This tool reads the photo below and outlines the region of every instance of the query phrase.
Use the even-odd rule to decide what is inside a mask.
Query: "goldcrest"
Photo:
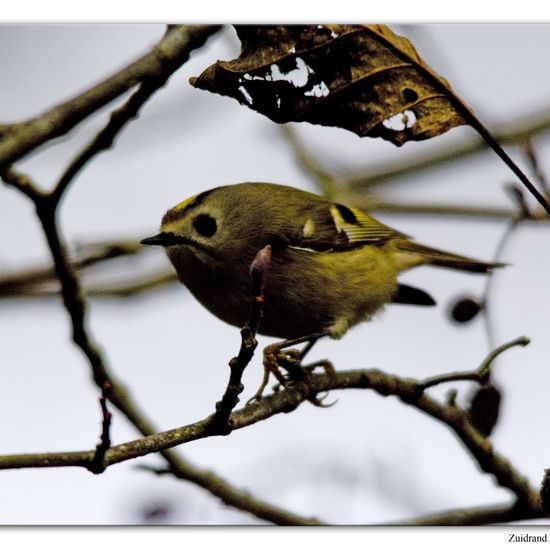
[[[386,304],[393,302],[427,306],[436,304],[425,291],[398,283],[398,274],[419,265],[439,266],[477,273],[486,273],[502,264],[488,263],[424,246],[357,209],[333,202],[326,198],[288,186],[265,183],[241,183],[215,188],[198,194],[175,206],[163,216],[160,234],[143,240],[144,244],[163,246],[181,281],[210,312],[229,324],[242,327],[248,319],[252,298],[249,268],[257,253],[269,243],[272,247],[271,262],[266,273],[264,313],[259,330],[262,334],[287,339],[325,332],[337,339],[357,323],[368,320]]]

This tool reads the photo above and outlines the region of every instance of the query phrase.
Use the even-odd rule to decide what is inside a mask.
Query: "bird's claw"
[[[312,393],[309,383],[313,375],[313,371],[317,368],[322,368],[327,376],[333,381],[335,378],[335,370],[332,364],[328,360],[323,360],[304,366],[301,363],[302,353],[296,349],[282,350],[280,346],[275,345],[264,348],[264,375],[262,383],[252,398],[247,401],[247,405],[258,402],[262,399],[263,393],[268,383],[270,374],[274,375],[278,382],[274,387],[274,391],[278,391],[280,387],[287,388],[293,388],[300,392],[303,396],[315,406],[324,407],[329,407],[337,403],[324,404],[323,402],[327,394],[320,397]],[[286,374],[283,374],[282,369],[286,370]]]

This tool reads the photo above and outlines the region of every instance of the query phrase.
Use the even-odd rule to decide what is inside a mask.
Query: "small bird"
[[[204,307],[227,323],[241,327],[247,322],[252,300],[249,267],[259,251],[268,244],[272,246],[272,256],[265,278],[263,317],[258,333],[286,340],[321,333],[338,339],[351,327],[370,318],[386,304],[395,303],[429,306],[436,304],[430,295],[422,290],[398,283],[398,274],[419,265],[431,265],[478,273],[487,273],[503,264],[484,262],[418,244],[406,235],[385,225],[359,210],[289,186],[267,183],[241,183],[215,188],[198,194],[173,207],[163,216],[160,234],[140,241],[144,244],[163,246],[181,281]]]

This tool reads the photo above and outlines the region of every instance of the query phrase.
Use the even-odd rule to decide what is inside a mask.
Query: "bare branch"
[[[445,406],[421,391],[421,383],[387,374],[375,369],[364,370],[339,372],[332,375],[314,375],[307,382],[311,395],[338,389],[369,388],[384,396],[391,395],[399,397],[403,402],[420,410],[448,426],[456,434],[484,472],[492,474],[501,486],[513,492],[522,508],[539,517],[543,514],[538,493],[508,460],[494,450],[492,444],[473,427],[467,413],[452,403]],[[170,448],[174,446],[217,434],[212,428],[212,416],[199,422],[112,447],[105,453],[105,465],[107,466]],[[302,392],[294,387],[285,389],[234,412],[231,416],[234,429],[240,429],[271,417],[276,414],[290,412],[307,399]],[[15,468],[66,466],[86,466],[95,451],[85,451],[78,453],[48,453],[33,455],[0,456],[0,469]]]
[[[57,227],[56,212],[56,203],[48,199],[37,204],[37,212],[53,258],[57,276],[61,284],[61,293],[65,307],[69,314],[71,320],[73,341],[83,352],[87,358],[92,369],[94,381],[99,388],[103,388],[105,383],[111,383],[101,351],[94,341],[90,338],[87,326],[87,306],[77,272],[69,258],[65,245],[62,241]],[[117,397],[116,384],[113,384],[111,399],[117,405]]]
[[[170,465],[171,471],[175,477],[194,483],[206,490],[226,504],[253,515],[258,518],[277,525],[288,526],[299,526],[322,525],[324,523],[314,518],[304,517],[268,503],[259,499],[245,490],[238,490],[215,473],[199,469],[184,461],[172,450],[162,451],[162,455]]]
[[[204,472],[199,470],[200,474],[196,480],[188,478],[189,468],[185,468],[188,473],[183,477],[175,467],[157,467],[146,464],[137,464],[136,468],[153,474],[157,476],[163,476],[172,475],[185,481],[191,481],[202,486],[225,503],[234,507],[236,502],[240,502],[239,508],[250,513],[259,518],[278,525],[297,526],[305,526],[324,525],[324,523],[316,519],[303,517],[283,509],[264,502],[256,498],[247,491],[234,489],[217,475],[212,472]],[[172,451],[164,451],[169,454]],[[167,461],[171,461],[168,456]],[[232,489],[229,493],[228,488]]]
[[[499,524],[539,518],[546,516],[540,510],[522,506],[517,503],[512,504],[460,509],[442,512],[396,523],[389,525],[420,526],[476,526],[492,524]]]
[[[69,131],[88,116],[117,97],[144,81],[155,80],[159,75],[174,71],[187,60],[192,50],[203,45],[207,38],[218,30],[220,26],[210,25],[172,26],[153,50],[141,58],[85,92],[31,120],[17,125],[12,125],[9,132],[2,134],[0,142],[0,172],[4,171],[7,167],[44,143]]]

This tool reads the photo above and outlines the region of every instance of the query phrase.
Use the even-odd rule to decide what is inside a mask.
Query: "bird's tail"
[[[422,245],[413,241],[405,240],[399,242],[398,246],[399,250],[414,253],[422,257],[422,264],[426,264],[454,269],[477,273],[489,273],[494,269],[508,265],[504,263],[497,263],[485,262],[448,252]]]

